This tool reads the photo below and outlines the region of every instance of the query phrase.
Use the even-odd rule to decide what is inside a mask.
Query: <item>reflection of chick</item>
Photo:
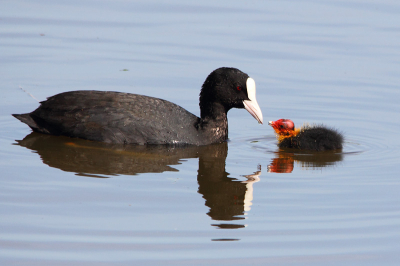
[[[278,141],[278,146],[281,148],[291,148],[303,150],[307,150],[320,151],[329,150],[342,149],[343,137],[340,133],[335,130],[327,128],[321,125],[311,126],[305,126],[301,128],[295,128],[292,120],[286,119],[280,119],[276,121],[269,121],[269,125],[273,127],[277,135]]]
[[[290,173],[293,171],[294,167],[294,161],[293,154],[289,154],[283,153],[278,155],[280,156],[277,158],[273,158],[271,163],[272,164],[268,165],[268,172],[277,173]]]

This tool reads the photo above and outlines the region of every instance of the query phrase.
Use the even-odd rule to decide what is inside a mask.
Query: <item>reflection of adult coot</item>
[[[214,220],[227,221],[238,220],[242,220],[246,209],[249,210],[249,205],[251,205],[252,193],[252,183],[255,181],[252,176],[248,176],[248,181],[243,182],[229,176],[229,174],[225,170],[225,161],[227,154],[227,149],[211,150],[212,146],[209,146],[210,150],[204,149],[199,157],[199,162],[198,179],[199,187],[198,192],[203,195],[206,202],[205,203],[210,209],[207,214]],[[244,227],[244,225],[234,224],[225,224],[214,225],[220,228],[239,228]]]
[[[199,187],[198,191],[205,200],[205,205],[210,208],[208,215],[214,220],[228,221],[242,219],[245,209],[245,199],[249,197],[249,182],[241,182],[228,176],[225,167],[228,147],[226,142],[204,146],[184,146],[180,147],[163,145],[128,145],[108,144],[64,137],[47,135],[38,133],[31,133],[22,140],[17,141],[18,145],[28,148],[38,153],[44,163],[55,168],[85,176],[101,177],[120,174],[127,175],[134,175],[140,173],[160,173],[166,171],[179,171],[171,166],[179,164],[186,158],[199,158],[198,181]],[[239,228],[245,225],[221,224],[219,228]]]
[[[213,154],[208,152],[203,153],[203,155],[199,157],[199,163],[198,178],[199,188],[198,192],[204,196],[202,197],[206,200],[205,204],[210,208],[208,215],[215,220],[236,220],[244,218],[238,215],[243,215],[244,209],[243,205],[246,188],[245,184],[239,182],[233,178],[227,176],[229,175],[225,170],[225,159],[227,155],[227,149],[225,149]]]
[[[110,144],[88,141],[81,139],[47,135],[33,132],[20,141],[17,141],[19,145],[35,151],[38,153],[44,163],[52,167],[56,168],[69,172],[74,172],[80,175],[92,176],[121,174],[126,175],[134,175],[140,173],[160,173],[166,171],[179,171],[170,166],[180,164],[181,158],[193,158],[197,157],[199,147],[191,146],[187,146],[179,148],[170,147],[165,145],[151,145],[147,146],[139,145],[130,145]]]

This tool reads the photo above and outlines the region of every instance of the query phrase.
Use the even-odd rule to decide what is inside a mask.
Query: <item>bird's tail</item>
[[[30,127],[35,131],[37,131],[39,127],[38,125],[30,115],[31,114],[27,113],[25,114],[12,114],[12,116],[13,116],[22,122],[26,124]]]

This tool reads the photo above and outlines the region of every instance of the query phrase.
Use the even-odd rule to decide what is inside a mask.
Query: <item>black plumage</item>
[[[203,145],[222,142],[228,138],[228,131],[227,112],[232,108],[246,108],[258,121],[262,123],[262,114],[255,98],[255,87],[247,87],[255,82],[246,74],[235,68],[219,68],[211,73],[203,84],[200,96],[201,118],[197,117],[178,105],[165,100],[147,96],[117,92],[89,91],[74,91],[61,93],[51,97],[41,103],[39,107],[31,113],[23,114],[14,114],[13,116],[30,126],[33,131],[55,135],[60,135],[110,143],[133,144],[175,144]],[[254,97],[249,96],[249,91],[254,90]]]
[[[279,148],[291,148],[303,150],[307,150],[322,151],[329,150],[342,149],[343,136],[335,130],[331,129],[325,127],[320,125],[321,126],[312,126],[301,129],[299,133],[295,136],[283,139],[279,144]]]

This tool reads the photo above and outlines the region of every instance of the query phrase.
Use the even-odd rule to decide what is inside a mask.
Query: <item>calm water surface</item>
[[[27,1],[17,0],[0,3],[0,90],[2,94],[0,109],[0,265],[7,265],[383,265],[400,265],[400,142],[399,137],[400,85],[400,4],[396,1],[236,1],[204,1],[197,3],[176,0],[165,3],[154,1]],[[51,95],[70,90],[109,90],[144,94],[170,100],[199,116],[198,95],[202,82],[211,71],[222,66],[237,67],[255,79],[257,84],[257,98],[266,121],[290,117],[299,127],[304,123],[323,123],[340,130],[346,138],[342,152],[310,153],[279,151],[272,128],[265,124],[261,126],[244,110],[229,111],[229,142],[205,147],[125,147],[31,133],[29,128],[12,117],[12,113],[30,112],[39,105],[24,89],[40,101]]]

